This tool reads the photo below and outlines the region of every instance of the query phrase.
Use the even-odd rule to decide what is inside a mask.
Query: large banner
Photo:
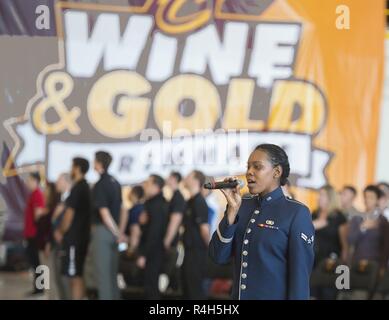
[[[6,97],[2,101],[1,119],[6,137],[11,144],[11,154],[3,170],[5,177],[41,168],[50,180],[55,180],[60,173],[68,170],[73,157],[81,155],[92,160],[95,151],[102,149],[113,153],[112,173],[124,184],[139,183],[151,173],[167,174],[173,169],[186,173],[195,167],[210,176],[243,175],[249,153],[258,144],[266,142],[282,145],[288,152],[291,164],[291,180],[297,188],[297,197],[312,204],[315,191],[327,182],[339,187],[346,183],[362,187],[373,180],[374,175],[377,133],[383,76],[384,1],[345,0],[341,1],[285,0],[236,1],[232,0],[198,1],[174,0],[129,1],[132,5],[105,3],[58,2],[54,3],[56,37],[0,36],[3,53],[11,63],[3,64],[7,75],[2,74]],[[94,182],[97,176],[91,171],[88,178]],[[5,48],[20,48],[16,53]],[[14,75],[10,67],[19,70]]]

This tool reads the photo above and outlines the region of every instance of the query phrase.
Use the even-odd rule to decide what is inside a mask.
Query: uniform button
[[[246,285],[242,284],[241,287],[242,290],[245,290],[246,289]]]
[[[247,278],[247,274],[245,273],[243,273],[241,277],[244,279]]]
[[[251,219],[250,222],[253,223],[255,222],[255,219]]]
[[[243,251],[243,255],[246,256],[248,255],[248,252],[247,251]]]
[[[246,263],[248,262],[243,262],[242,265],[245,269],[246,268],[248,264]]]
[[[255,214],[259,214],[259,210],[255,210],[254,212]]]
[[[244,241],[245,246],[246,245],[247,245],[249,241],[246,239]]]
[[[248,230],[247,228],[247,233],[250,233],[251,231],[250,227]]]

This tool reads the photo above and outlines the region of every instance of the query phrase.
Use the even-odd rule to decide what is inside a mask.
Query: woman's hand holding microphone
[[[221,191],[224,195],[227,201],[228,206],[227,209],[227,216],[228,222],[230,225],[234,224],[239,209],[242,201],[242,198],[240,194],[240,185],[238,184],[235,188],[229,189],[220,189]],[[225,178],[224,181],[226,182],[230,182],[234,181],[238,179],[237,177],[234,177],[230,178]]]

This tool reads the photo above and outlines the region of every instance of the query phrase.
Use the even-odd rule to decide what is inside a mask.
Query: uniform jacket
[[[313,243],[314,239],[314,229],[309,209],[301,203],[285,197],[280,187],[263,197],[255,196],[244,197],[234,224],[230,226],[225,215],[212,237],[210,245],[210,256],[216,263],[223,264],[233,259],[234,277],[232,296],[235,299],[263,299],[268,300],[309,299],[309,281],[314,259]]]

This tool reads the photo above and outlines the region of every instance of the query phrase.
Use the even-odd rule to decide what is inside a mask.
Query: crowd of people
[[[183,179],[179,172],[172,172],[166,180],[154,173],[140,185],[133,186],[127,196],[132,208],[126,210],[122,197],[122,187],[116,179],[108,173],[112,158],[108,152],[100,151],[95,154],[94,169],[101,177],[91,189],[85,177],[89,169],[89,162],[82,158],[74,158],[72,164],[70,173],[61,174],[55,184],[47,182],[44,192],[40,188],[40,174],[31,172],[26,182],[31,193],[27,203],[25,215],[25,237],[27,245],[27,256],[34,271],[41,264],[49,265],[51,280],[50,296],[54,299],[83,299],[86,295],[85,285],[83,277],[85,262],[88,252],[92,252],[98,299],[120,299],[120,293],[117,278],[119,270],[119,256],[121,251],[134,260],[134,266],[142,271],[144,298],[157,299],[161,297],[159,279],[164,262],[169,255],[177,256],[179,242],[184,244],[185,252],[181,267],[181,277],[179,281],[182,287],[183,297],[190,299],[201,299],[206,298],[204,287],[210,235],[216,227],[219,205],[210,191],[202,188],[206,178],[202,172],[194,170]],[[44,290],[36,287],[37,272],[35,275],[32,294],[41,294]],[[165,198],[163,191],[166,184],[172,195],[169,201]],[[188,195],[186,200],[180,190],[181,184]]]
[[[82,299],[86,297],[84,277],[84,266],[87,255],[91,253],[98,299],[121,299],[120,291],[118,286],[119,258],[123,254],[133,262],[131,267],[141,271],[140,285],[143,289],[144,298],[161,299],[161,272],[171,274],[170,285],[179,286],[184,299],[207,299],[208,244],[223,210],[213,192],[202,187],[207,177],[202,172],[195,170],[183,178],[179,172],[172,172],[166,179],[154,173],[140,185],[132,186],[126,198],[122,200],[122,186],[108,171],[113,157],[108,152],[100,151],[95,154],[94,169],[101,177],[91,189],[85,177],[91,166],[86,159],[74,157],[70,173],[62,173],[55,183],[46,182],[44,191],[40,189],[41,182],[39,173],[31,173],[26,180],[31,193],[26,205],[24,234],[29,262],[34,270],[42,264],[50,267],[50,285],[49,296],[53,299]],[[315,232],[315,255],[314,272],[330,260],[351,266],[372,262],[379,266],[378,279],[383,276],[387,269],[389,256],[389,186],[386,182],[367,186],[363,191],[365,211],[361,212],[353,206],[358,192],[353,186],[346,185],[339,193],[330,185],[323,186],[319,191],[317,209],[311,213]],[[333,286],[328,286],[312,281],[311,296],[317,299],[336,299],[338,292]],[[184,250],[179,273],[166,271],[174,269],[182,246]],[[36,272],[31,294],[40,294],[44,291],[36,286]],[[287,184],[283,189],[286,196],[293,197]],[[131,204],[129,211],[123,204],[127,201]],[[171,193],[169,198],[165,198],[166,188]],[[169,265],[169,261],[173,256],[173,262]]]
[[[357,196],[357,191],[355,187],[346,184],[339,193],[330,185],[323,186],[319,191],[317,208],[312,214],[313,223],[315,230],[315,268],[314,275],[321,271],[322,267],[331,269],[330,265],[340,264],[347,265],[353,270],[364,271],[368,264],[377,265],[374,285],[369,294],[373,294],[388,269],[389,249],[389,184],[383,182],[376,185],[368,185],[363,189],[364,209],[361,213],[355,208],[354,203]],[[311,286],[311,296],[317,299],[336,299],[340,293],[334,285],[323,284]]]

